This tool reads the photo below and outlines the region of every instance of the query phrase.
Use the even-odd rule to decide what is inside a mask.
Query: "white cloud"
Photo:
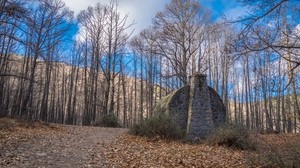
[[[225,15],[227,19],[231,20],[235,20],[240,19],[238,18],[246,14],[247,14],[247,7],[245,7],[237,6],[237,7],[229,9],[228,10],[224,12],[224,16]]]
[[[300,37],[300,22],[295,28],[293,31],[293,33],[296,35],[294,36]]]
[[[157,12],[163,9],[166,3],[167,3],[171,0],[119,0],[119,9],[121,14],[123,15],[128,14],[128,22],[136,21],[134,22],[137,23],[133,26],[135,29],[135,34],[136,34],[151,24],[151,21]],[[70,10],[74,11],[75,15],[79,15],[78,14],[81,10],[85,10],[89,6],[94,6],[99,2],[103,4],[109,4],[109,0],[63,0],[66,4],[66,6],[70,8]]]
[[[75,15],[77,15],[80,11],[85,9],[89,6],[94,6],[96,3],[102,1],[100,0],[61,0],[65,2],[66,6],[70,8],[70,10],[74,11]]]

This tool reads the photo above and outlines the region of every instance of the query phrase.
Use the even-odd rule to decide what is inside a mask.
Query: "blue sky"
[[[166,4],[170,2],[170,0],[119,0],[119,9],[122,14],[128,14],[129,18],[128,17],[128,22],[135,22],[134,29],[135,27],[135,34],[136,34],[151,24],[152,19],[158,11],[162,10]],[[245,12],[245,8],[241,7],[235,0],[199,0],[200,4],[201,4],[206,8],[211,9],[214,20],[217,20],[221,15],[225,15],[229,19],[236,18]],[[109,3],[109,0],[62,0],[67,4],[65,5],[75,12],[75,16],[82,10],[86,9],[89,6],[93,6],[99,2],[103,4]]]
[[[228,19],[234,19],[241,15],[245,14],[246,8],[241,6],[240,3],[236,2],[236,0],[199,0],[200,4],[209,9],[212,11],[212,15],[215,20],[217,20],[221,15],[225,15]]]

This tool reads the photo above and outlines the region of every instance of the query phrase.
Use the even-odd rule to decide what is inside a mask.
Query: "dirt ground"
[[[128,131],[127,129],[115,128],[86,127],[76,126],[61,126],[38,124],[28,126],[20,125],[15,127],[16,123],[12,123],[8,128],[2,129],[0,127],[0,167],[4,168],[21,167],[26,167],[30,168],[39,167],[55,168],[62,167],[66,168],[97,167],[109,167],[109,166],[106,160],[103,156],[104,147],[110,143],[114,142]]]
[[[67,168],[84,168],[89,167],[96,168],[117,167],[115,168],[132,167],[185,167],[242,167],[300,167],[300,134],[272,134],[268,135],[252,134],[252,139],[257,145],[257,150],[253,151],[245,151],[233,149],[222,146],[215,146],[204,144],[192,144],[173,141],[168,141],[160,139],[149,139],[128,134],[128,129],[116,128],[87,127],[77,126],[69,126],[50,124],[38,122],[30,122],[6,118],[0,118],[0,168],[24,168],[56,168],[60,167]]]

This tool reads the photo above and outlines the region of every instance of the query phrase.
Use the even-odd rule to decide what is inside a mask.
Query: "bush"
[[[256,149],[256,145],[250,140],[249,136],[249,132],[247,129],[240,125],[228,124],[224,124],[226,125],[221,126],[213,131],[209,136],[207,139],[208,143],[221,146],[233,147],[234,148],[244,150],[254,150]]]
[[[135,135],[141,136],[145,136],[149,138],[160,137],[158,138],[169,139],[182,139],[184,136],[184,130],[177,126],[174,120],[169,116],[165,114],[159,114],[143,121],[139,124],[134,126],[131,128],[131,132]]]
[[[102,116],[102,119],[101,117],[100,121],[95,122],[94,125],[94,126],[107,127],[120,127],[120,124],[118,122],[117,116],[116,118],[115,115],[111,114],[106,115]]]
[[[300,168],[300,142],[298,139],[299,135],[298,137],[296,134],[282,134],[278,135],[262,135],[256,136],[256,139],[258,146],[259,151],[256,153],[259,155],[254,155],[248,158],[249,162],[251,165],[251,167],[258,167],[255,165],[264,165],[264,167],[269,167],[292,168]]]

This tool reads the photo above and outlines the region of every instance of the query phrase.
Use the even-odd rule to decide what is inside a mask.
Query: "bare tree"
[[[122,64],[122,57],[125,55],[124,50],[126,42],[130,35],[126,33],[126,32],[132,24],[128,24],[127,21],[128,15],[121,16],[118,10],[118,3],[115,1],[111,1],[109,5],[103,5],[99,3],[94,7],[90,7],[86,10],[81,12],[78,17],[80,23],[83,27],[83,34],[86,42],[86,46],[91,52],[86,51],[85,60],[85,67],[90,69],[90,75],[85,77],[86,88],[85,103],[84,124],[89,124],[95,121],[96,116],[112,114],[118,109],[114,109],[117,105],[116,101],[120,101],[115,98],[119,85],[116,86],[117,82],[116,78],[120,75]],[[103,94],[99,95],[99,90],[102,90]],[[103,76],[100,80],[100,71]],[[95,113],[101,111],[100,115]],[[98,97],[102,97],[102,99],[98,99]]]
[[[291,70],[293,70],[300,65],[299,55],[296,51],[300,48],[300,43],[298,42],[300,38],[299,27],[297,19],[300,15],[299,1],[285,0],[259,1],[255,1],[243,0],[242,3],[250,8],[250,14],[241,18],[238,23],[242,23],[244,25],[240,33],[237,47],[238,51],[241,51],[242,53],[254,51],[262,51],[268,49],[274,51],[284,59],[292,63],[293,65]],[[284,53],[289,52],[288,51],[292,53],[292,57],[287,57]],[[287,43],[281,39],[286,38],[291,42]],[[270,33],[268,34],[264,33],[267,29]]]
[[[198,37],[201,32],[201,24],[205,23],[209,16],[207,12],[200,13],[200,11],[205,11],[204,9],[200,8],[200,4],[198,2],[191,0],[173,0],[168,4],[166,5],[164,10],[157,13],[154,22],[154,27],[158,32],[157,38],[156,42],[159,49],[160,54],[164,56],[170,63],[172,68],[175,72],[174,76],[177,77],[180,82],[180,86],[187,84],[188,80],[188,76],[190,75],[189,66],[193,60],[192,59],[197,53],[200,46]]]
[[[39,58],[43,58],[47,60],[46,58],[51,56],[52,53],[58,45],[60,43],[61,43],[65,33],[68,29],[68,23],[67,25],[64,19],[68,20],[72,17],[72,13],[66,9],[64,4],[59,0],[52,1],[50,0],[40,0],[38,5],[32,13],[32,19],[28,19],[27,24],[28,28],[27,39],[26,43],[28,60],[30,60],[29,75],[29,79],[27,91],[25,93],[23,101],[21,107],[21,111],[20,115],[29,115],[30,118],[33,115],[34,111],[30,110],[33,105],[33,94],[34,84],[36,73],[37,64]],[[48,99],[44,99],[43,105],[44,107],[47,100]],[[46,119],[45,116],[47,115],[41,115],[42,119]],[[47,91],[43,92],[46,94]]]

